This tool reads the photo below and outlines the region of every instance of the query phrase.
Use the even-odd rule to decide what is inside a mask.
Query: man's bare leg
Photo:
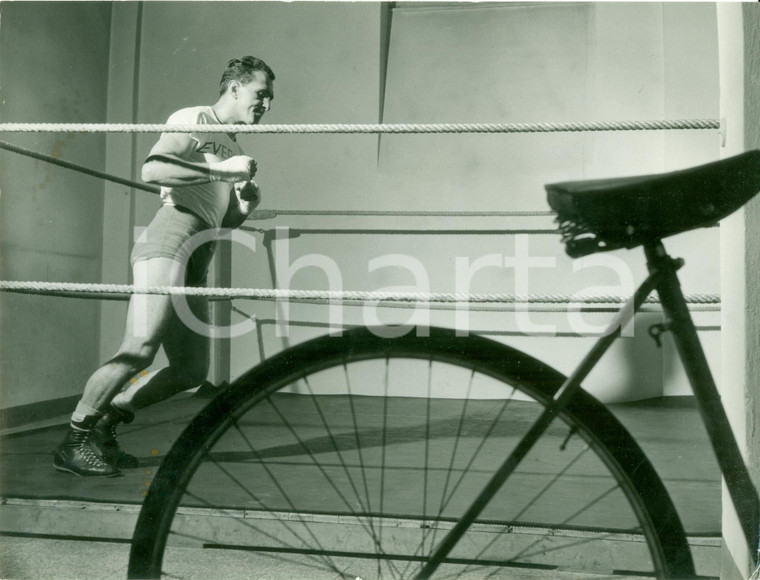
[[[209,339],[207,335],[198,333],[187,326],[182,316],[177,316],[176,311],[164,334],[163,346],[169,362],[168,366],[139,379],[117,395],[113,401],[115,407],[132,412],[167,399],[178,393],[198,386],[204,382],[208,375],[210,351]],[[206,297],[188,297],[188,304],[198,324],[208,325],[209,321],[208,303]]]
[[[160,295],[142,295],[136,294],[131,297],[123,341],[116,355],[93,373],[86,385],[82,398],[73,414],[69,431],[54,458],[54,464],[57,469],[85,476],[111,476],[119,474],[119,470],[101,459],[91,445],[89,439],[90,433],[124,383],[151,364],[173,315],[171,297]],[[135,285],[154,286],[178,286],[183,282],[184,269],[180,263],[168,258],[152,258],[135,263],[134,269]]]

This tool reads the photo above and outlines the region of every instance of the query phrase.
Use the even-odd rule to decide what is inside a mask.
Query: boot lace
[[[116,435],[116,425],[112,424],[108,424],[106,430],[107,436],[107,442],[118,446]]]
[[[89,445],[89,441],[86,437],[79,445],[79,450],[83,458],[89,465],[97,467],[103,467],[108,465],[96,455]]]

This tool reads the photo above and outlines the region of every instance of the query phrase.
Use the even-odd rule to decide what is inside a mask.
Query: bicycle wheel
[[[562,383],[564,376],[523,353],[479,336],[456,337],[453,331],[432,328],[428,337],[381,338],[370,329],[352,329],[340,337],[320,337],[285,351],[254,367],[211,401],[187,427],[163,461],[147,495],[137,523],[129,563],[129,578],[236,578],[420,578],[422,568]],[[664,578],[695,576],[683,529],[668,494],[648,460],[619,422],[593,398],[582,391],[554,422],[443,560],[432,565],[434,577],[527,577],[561,573],[646,575]]]

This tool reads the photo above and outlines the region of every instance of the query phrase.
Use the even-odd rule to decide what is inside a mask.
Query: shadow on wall
[[[673,376],[672,368],[677,364],[675,349],[665,348],[665,336],[661,337],[662,347],[658,346],[654,338],[649,333],[651,326],[663,323],[664,315],[660,313],[647,312],[638,314],[635,319],[634,336],[620,338],[616,360],[620,365],[610,386],[610,401],[623,402],[662,397],[668,390],[664,382],[666,376]]]

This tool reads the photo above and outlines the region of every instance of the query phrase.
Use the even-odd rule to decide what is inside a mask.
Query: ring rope
[[[537,308],[538,304],[530,308],[530,312],[549,313],[555,312],[560,313],[572,312],[595,313],[617,313],[620,309],[613,307],[579,307],[571,308],[547,307]],[[255,314],[251,314],[231,305],[230,309],[241,316],[258,323],[275,322],[277,320],[266,319]],[[699,305],[695,305],[688,309],[692,312],[720,311],[720,307]],[[505,312],[517,311],[513,308],[500,307],[477,308],[470,311]],[[650,305],[643,305],[639,311],[640,313],[653,312],[662,313],[662,308]],[[696,325],[695,329],[699,331],[719,331],[722,327],[713,325]],[[484,335],[493,334],[504,334],[503,331],[481,331],[475,333]],[[452,310],[449,308],[442,308],[449,305],[436,305],[435,310]],[[324,326],[324,323],[312,322],[308,325],[317,326]],[[564,333],[555,333],[551,336],[560,337]],[[294,323],[297,327],[303,325],[303,321]],[[390,306],[397,307],[405,307],[391,303]],[[343,324],[344,329],[352,326]],[[378,306],[389,306],[389,304],[381,304]],[[428,308],[433,311],[432,305]],[[507,335],[511,331],[506,331]]]
[[[686,119],[682,120],[657,120],[601,122],[537,123],[520,123],[516,124],[492,123],[399,124],[286,124],[252,125],[225,124],[217,125],[191,124],[170,124],[48,123],[0,123],[0,132],[43,132],[96,133],[107,132],[130,133],[158,133],[162,132],[181,133],[230,133],[309,134],[328,133],[343,134],[476,133],[526,133],[607,131],[666,130],[699,129],[721,129],[721,121],[713,119]]]
[[[519,228],[521,229],[508,228],[492,229],[488,230],[482,229],[422,229],[418,228],[410,229],[387,228],[301,228],[286,226],[292,237],[307,234],[318,235],[322,234],[381,235],[434,235],[457,236],[478,236],[533,235],[548,235],[557,236],[559,232],[555,229]],[[260,228],[241,226],[240,230],[265,234],[274,230],[270,228]]]
[[[439,211],[359,210],[292,210],[269,209],[265,210],[254,210],[249,216],[249,220],[262,220],[273,219],[279,216],[348,216],[427,217],[553,217],[556,213],[548,210],[538,211]],[[0,148],[20,155],[32,158],[106,180],[111,182],[156,194],[160,193],[160,188],[134,181],[125,179],[106,173],[17,146],[0,139]]]
[[[73,170],[119,184],[124,185],[156,194],[161,193],[159,188],[121,178],[102,172],[80,165],[58,159],[54,157],[32,151],[0,140],[0,149],[8,150],[15,153],[69,169]]]
[[[612,313],[618,311],[621,303],[617,302],[608,306],[602,305],[578,305],[562,307],[550,304],[530,303],[513,303],[505,302],[497,305],[480,303],[468,304],[468,310],[472,312],[511,312],[520,310],[521,305],[523,311],[550,313],[559,312],[575,311],[587,313]],[[66,291],[52,290],[36,291],[14,290],[5,290],[9,292],[57,297],[106,300],[111,301],[128,301],[134,293],[116,292],[106,294],[97,292],[68,290]],[[720,305],[711,303],[691,303],[689,310],[697,312],[711,312],[720,311]],[[403,309],[410,308],[410,302],[396,302],[388,300],[378,302],[378,307]],[[431,310],[455,310],[456,304],[440,302],[427,304],[425,308]],[[317,305],[331,305],[331,300],[301,298],[296,301],[300,304]],[[640,312],[663,312],[658,303],[646,304],[641,307]],[[367,301],[346,299],[342,301],[344,306],[353,307],[364,306]],[[229,301],[235,299],[230,297],[209,296],[208,300],[216,302]]]
[[[573,303],[561,306],[551,304],[529,303],[511,303],[507,302],[499,304],[486,304],[482,303],[468,304],[467,312],[522,312],[555,313],[577,312],[588,313],[619,313],[621,302],[608,305],[586,305]],[[408,309],[412,306],[416,308],[419,303],[383,301],[377,304],[378,307],[393,309]],[[425,303],[424,309],[432,311],[454,311],[459,307],[455,304],[449,303]],[[691,304],[688,309],[692,312],[717,312],[721,311],[720,304]],[[643,304],[638,312],[653,312],[662,313],[663,309],[659,303]],[[331,301],[323,300],[305,300],[298,300],[298,304],[316,305],[320,306],[329,305]],[[364,301],[355,301],[345,300],[342,305],[350,307],[357,307],[366,305]],[[231,310],[236,311],[240,310],[233,305]]]
[[[287,210],[274,209],[270,210],[254,210],[248,219],[257,220],[273,219],[279,216],[343,216],[360,217],[364,216],[407,217],[553,217],[557,214],[551,210],[501,211],[447,211],[443,210],[419,211],[383,210]]]
[[[244,298],[260,300],[304,300],[319,299],[331,302],[346,301],[385,301],[439,303],[539,303],[543,304],[562,303],[581,303],[586,304],[619,303],[625,301],[625,297],[604,295],[594,296],[573,296],[553,294],[539,295],[512,295],[492,293],[482,294],[360,291],[334,291],[242,288],[210,288],[163,286],[141,286],[114,284],[71,283],[30,281],[0,281],[0,291],[31,294],[44,294],[50,292],[66,292],[70,293],[87,292],[95,294],[120,294],[174,295],[201,296],[219,298]],[[687,303],[700,304],[720,304],[720,295],[695,294],[686,296]],[[650,296],[646,302],[651,303],[658,303],[659,299]]]

